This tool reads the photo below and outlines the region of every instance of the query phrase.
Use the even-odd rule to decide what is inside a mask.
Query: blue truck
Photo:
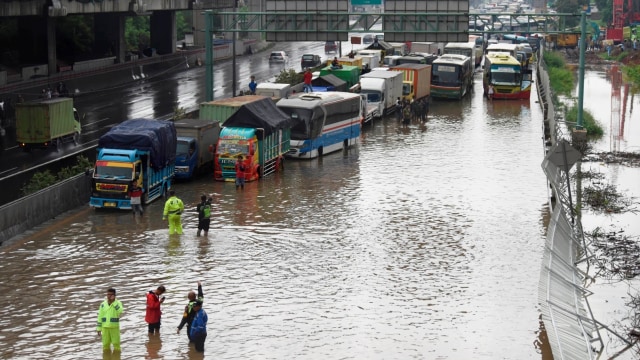
[[[214,149],[218,141],[218,137],[220,132],[220,123],[215,121],[200,119],[182,119],[174,121],[177,134],[176,163],[175,180],[188,180],[198,173],[213,172],[214,160]]]
[[[131,119],[123,122],[113,127],[99,139],[98,143],[96,160],[92,178],[92,189],[89,206],[96,208],[131,209],[129,192],[133,184],[137,184],[143,191],[142,203],[146,204],[160,197],[166,196],[174,175],[177,137],[175,126],[172,122],[146,119]]]

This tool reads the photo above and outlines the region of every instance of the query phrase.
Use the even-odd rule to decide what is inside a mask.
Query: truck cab
[[[215,153],[214,178],[219,181],[235,181],[236,177],[235,166],[238,156],[242,156],[245,169],[245,181],[251,181],[258,180],[260,176],[260,149],[259,147],[257,129],[248,128],[223,127],[220,133]]]
[[[192,177],[194,171],[197,167],[198,164],[199,150],[196,143],[196,139],[191,137],[177,136],[176,159],[176,166],[175,179],[187,179]]]

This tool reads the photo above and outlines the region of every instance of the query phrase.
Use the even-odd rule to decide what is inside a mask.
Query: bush
[[[304,81],[303,80],[303,76],[302,74],[298,74],[294,69],[291,69],[287,70],[282,70],[278,76],[276,78],[275,82],[278,83],[282,83],[289,84],[293,86],[299,84]]]
[[[40,190],[53,185],[60,181],[70,178],[76,175],[84,173],[89,169],[93,168],[93,164],[84,156],[81,155],[76,158],[76,164],[71,167],[67,167],[63,168],[54,176],[49,169],[42,172],[35,173],[29,182],[21,189],[24,196],[34,193]]]
[[[587,132],[587,136],[596,137],[601,137],[604,133],[602,128],[588,111],[583,110],[583,127]],[[565,118],[566,121],[572,123],[577,123],[578,111],[577,106],[574,106],[566,111]],[[573,125],[569,128],[576,128]]]
[[[574,87],[574,76],[572,71],[566,68],[566,64],[563,57],[557,53],[553,52],[544,52],[544,61],[547,66],[550,80],[550,84],[554,94],[560,94],[569,95]]]

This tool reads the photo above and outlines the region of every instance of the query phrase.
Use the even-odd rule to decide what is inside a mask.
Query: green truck
[[[52,147],[59,151],[62,147],[63,143],[72,142],[77,145],[81,131],[80,119],[76,110],[73,105],[73,99],[65,97],[56,98],[33,101],[16,104],[15,110],[16,126],[16,139],[19,145],[25,152],[29,152],[33,148],[48,148]]]
[[[323,76],[331,74],[346,82],[348,88],[349,88],[357,84],[359,80],[361,71],[358,66],[342,65],[342,68],[333,68],[330,66],[325,67],[320,70],[320,76]]]
[[[201,119],[219,123],[221,124],[237,112],[243,105],[254,102],[263,100],[266,96],[256,95],[246,95],[221,99],[208,102],[201,103],[199,107],[199,113],[198,118]]]

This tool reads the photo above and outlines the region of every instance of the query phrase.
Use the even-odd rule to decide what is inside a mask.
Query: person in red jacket
[[[145,320],[148,324],[148,330],[149,334],[159,333],[161,322],[161,305],[164,301],[166,297],[161,296],[166,290],[164,286],[160,285],[156,290],[150,290],[147,294],[147,302]]]
[[[313,92],[312,83],[312,74],[309,68],[306,68],[306,70],[303,76],[303,90],[305,93],[309,93]]]

